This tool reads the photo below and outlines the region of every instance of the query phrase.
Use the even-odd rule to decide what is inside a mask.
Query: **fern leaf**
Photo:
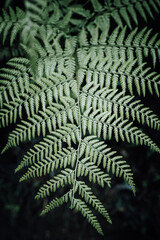
[[[145,96],[147,87],[152,95],[154,89],[158,97],[159,95],[159,83],[160,85],[159,76],[156,72],[151,72],[151,69],[149,67],[145,68],[143,67],[147,64],[144,63],[135,68],[136,61],[130,59],[124,63],[118,58],[115,60],[112,59],[112,55],[110,59],[106,58],[105,66],[100,68],[101,65],[99,64],[98,59],[101,56],[97,56],[97,61],[95,62],[96,51],[91,54],[94,56],[88,54],[87,59],[84,55],[85,62],[81,61],[80,64],[81,69],[79,73],[81,79],[80,81],[82,85],[86,78],[87,84],[93,83],[91,84],[95,85],[99,84],[101,88],[105,87],[109,89],[111,88],[116,90],[120,84],[122,89],[125,93],[128,89],[132,96],[134,93],[133,88],[135,87],[138,94]],[[86,64],[90,65],[86,68]],[[80,50],[79,52],[80,56],[81,54]],[[94,60],[92,61],[93,56]],[[86,58],[88,61],[86,62]]]
[[[70,165],[73,167],[75,165],[76,157],[76,150],[74,149],[69,150],[67,149],[62,149],[62,151],[60,151],[56,154],[51,156],[50,159],[48,156],[47,158],[43,160],[33,164],[32,166],[28,168],[27,172],[20,178],[20,182],[21,182],[30,178],[37,177],[46,176],[44,175],[48,174],[59,167],[61,168]]]
[[[105,174],[101,169],[97,168],[97,166],[93,164],[95,163],[89,162],[88,163],[88,158],[85,158],[81,160],[78,165],[77,176],[80,177],[78,176],[83,176],[84,174],[84,176],[88,175],[89,177],[89,181],[92,182],[93,180],[94,184],[96,182],[102,187],[104,187],[104,184],[107,183],[107,184],[110,188],[110,180],[111,180],[108,175],[109,174]]]
[[[131,170],[124,160],[122,160],[122,156],[117,156],[115,151],[112,151],[104,142],[100,141],[94,136],[88,136],[90,137],[86,137],[82,142],[80,148],[80,155],[81,157],[84,153],[86,158],[90,157],[90,161],[97,165],[98,166],[102,164],[103,162],[103,168],[106,168],[109,173],[110,169],[114,175],[116,173],[117,178],[119,175],[120,177],[123,175],[125,181],[130,185],[132,189],[134,194],[135,194],[135,184],[133,180],[133,174]]]
[[[54,154],[57,154],[57,152],[62,150],[62,146],[65,141],[68,145],[70,148],[72,145],[72,141],[76,144],[79,139],[79,130],[76,126],[68,123],[66,127],[62,127],[56,131],[50,132],[52,133],[48,135],[39,143],[34,145],[34,149],[30,149],[27,153],[23,158],[23,159],[16,169],[15,168],[15,172],[16,172],[22,169],[23,167],[28,166],[36,162],[42,161],[44,158],[51,157],[54,151]]]
[[[93,6],[95,11],[97,11],[99,10],[99,14],[101,13],[101,11],[103,15],[107,14],[109,19],[110,18],[112,17],[116,23],[123,27],[123,22],[129,26],[131,28],[132,28],[131,24],[131,20],[132,20],[138,25],[137,15],[139,14],[146,23],[147,21],[147,16],[148,14],[151,18],[155,18],[154,17],[152,13],[154,9],[155,12],[159,12],[159,7],[160,5],[158,0],[150,1],[143,0],[145,1],[137,0],[136,2],[133,0],[126,1],[125,3],[125,5],[123,0],[117,1],[118,0],[110,1],[106,1],[106,4],[104,8],[103,7],[103,12],[102,12],[102,7],[99,1],[96,0],[96,1],[93,0],[92,3]],[[99,17],[95,17],[97,21],[97,19]]]
[[[124,117],[130,119],[130,116],[134,122],[135,118],[139,122],[143,124],[145,123],[152,128],[159,130],[160,128],[160,122],[158,118],[153,112],[150,108],[145,107],[144,104],[142,104],[140,100],[133,101],[134,97],[133,96],[125,95],[124,97],[124,92],[119,92],[116,90],[111,90],[113,89],[108,90],[107,88],[98,89],[99,86],[97,85],[93,88],[90,84],[91,88],[87,88],[87,91],[85,88],[87,87],[84,87],[84,91],[82,90],[83,91],[80,97],[81,99],[81,107],[82,111],[91,107],[95,110],[99,108],[102,113],[104,111],[113,112],[116,116],[117,119],[120,115],[123,121]]]
[[[103,235],[103,233],[100,225],[97,219],[93,214],[92,212],[82,200],[74,198],[73,205],[76,210],[81,212],[82,215],[87,218],[88,222],[96,229],[99,234]]]
[[[88,203],[92,205],[96,210],[106,218],[109,223],[113,223],[112,222],[107,211],[106,210],[103,205],[97,197],[92,193],[91,188],[87,186],[84,182],[81,181],[77,181],[76,183],[77,185],[79,194],[85,199],[86,203]]]
[[[94,47],[94,51],[95,49],[96,45],[98,50],[99,49],[98,47],[104,48],[106,55],[110,55],[111,59],[114,58],[118,57],[124,60],[128,59],[128,55],[132,60],[135,56],[137,59],[139,64],[143,63],[144,58],[151,56],[154,61],[153,60],[153,65],[155,68],[156,64],[156,61],[159,60],[159,46],[160,42],[157,33],[153,35],[152,33],[151,35],[152,29],[148,29],[147,27],[143,28],[140,32],[137,27],[128,34],[127,35],[125,26],[121,31],[120,27],[115,28],[110,34],[109,30],[106,35],[106,30],[102,30],[105,32],[100,33],[96,30],[97,28],[93,28],[89,28],[89,32],[85,32],[87,38],[87,34],[89,38],[91,38],[90,44]],[[95,31],[97,31],[99,38],[99,40],[97,36],[97,42],[93,44],[92,38],[94,37]],[[83,45],[83,41],[80,47],[84,47],[88,45]],[[102,38],[103,36],[103,41],[101,40]],[[81,42],[80,37],[79,40]]]
[[[84,121],[86,121],[86,127],[84,131],[84,135],[85,134],[86,128],[89,127],[89,128],[94,135],[97,135],[98,129],[101,128],[100,135],[103,128],[103,135],[104,140],[106,140],[108,134],[108,138],[110,139],[114,136],[117,142],[119,141],[119,135],[123,142],[125,138],[130,144],[130,142],[134,144],[143,144],[158,152],[160,152],[160,150],[156,144],[145,134],[136,127],[132,127],[132,122],[128,122],[127,120],[121,120],[121,118],[115,119],[115,115],[109,116],[111,115],[104,112],[103,114],[98,114],[99,111],[96,111],[91,114],[85,112],[86,116],[83,116]],[[108,132],[106,136],[104,133]]]
[[[62,196],[63,197],[57,198],[53,200],[47,205],[46,204],[45,208],[41,213],[41,215],[43,215],[56,208],[57,207],[58,207],[64,203],[66,202],[67,204],[68,200],[69,199],[70,199],[72,195],[72,190],[69,191]]]
[[[57,123],[59,128],[63,125],[65,126],[67,122],[63,122],[67,119],[62,118],[62,114],[65,113],[71,122],[73,123],[74,119],[74,115],[71,109],[76,107],[76,105],[74,105],[70,108],[65,109],[63,105],[57,104],[56,107],[48,107],[45,112],[40,111],[40,115],[34,115],[34,118],[30,118],[28,119],[30,122],[22,120],[22,124],[18,124],[20,125],[9,135],[8,142],[5,147],[3,151],[3,152],[7,150],[9,148],[14,146],[19,145],[20,142],[25,141],[28,139],[30,140],[35,137],[36,133],[38,137],[42,133],[43,136],[45,136],[47,132],[47,131],[51,133],[52,129],[56,131],[57,125]],[[61,111],[57,110],[59,107]]]
[[[160,4],[159,0],[127,0],[109,0],[105,1],[91,0],[83,5],[77,1],[60,1],[26,0],[23,11],[18,8],[6,8],[0,17],[0,30],[1,42],[3,46],[1,57],[3,66],[0,70],[0,127],[7,127],[14,123],[15,129],[9,134],[7,143],[1,153],[12,147],[25,144],[29,141],[33,143],[33,147],[29,147],[15,171],[25,170],[19,182],[34,178],[41,178],[46,183],[39,187],[35,199],[46,198],[53,194],[53,200],[42,209],[42,215],[65,203],[70,203],[71,209],[78,210],[99,233],[103,235],[99,221],[93,213],[99,213],[111,223],[108,212],[98,198],[94,194],[93,188],[98,185],[102,187],[111,187],[112,176],[123,177],[135,195],[136,189],[131,168],[127,162],[113,150],[112,139],[117,142],[124,141],[138,145],[144,145],[160,154],[160,149],[153,139],[142,131],[139,125],[146,125],[156,131],[160,130],[160,121],[157,114],[140,100],[144,97],[148,97],[148,93],[155,94],[156,101],[160,94],[160,75],[152,69],[157,68],[160,57],[160,35],[143,23],[150,20],[155,21],[155,17],[159,10]],[[55,198],[55,191],[62,193],[60,198]],[[90,187],[83,180],[89,181]],[[11,48],[8,53],[8,43]],[[9,60],[12,55],[16,57]],[[152,62],[153,67],[148,66]]]
[[[43,198],[50,195],[50,192],[54,192],[60,187],[64,187],[64,185],[68,183],[71,184],[73,183],[74,171],[70,169],[69,169],[65,168],[67,169],[61,171],[61,174],[56,175],[54,178],[46,182],[47,183],[43,185],[39,190],[35,197],[35,199]]]
[[[17,7],[16,10],[13,10],[13,8],[9,7],[9,13],[7,13],[3,8],[3,18],[0,19],[0,33],[3,37],[3,44],[4,44],[8,35],[10,34],[10,45],[12,45],[15,40],[18,33],[23,28],[24,24],[24,20],[26,16],[25,15],[24,11]]]

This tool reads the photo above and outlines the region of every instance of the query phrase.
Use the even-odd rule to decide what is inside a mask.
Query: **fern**
[[[14,9],[3,10],[3,14],[0,20],[0,32],[3,46],[7,46],[7,38],[12,48],[16,43],[22,54],[8,60],[0,71],[0,127],[7,127],[12,123],[15,129],[9,133],[8,141],[2,151],[3,153],[10,148],[20,145],[24,142],[36,139],[36,143],[30,147],[15,171],[25,170],[19,182],[33,178],[40,177],[47,181],[38,189],[35,199],[48,198],[53,200],[41,210],[43,215],[65,203],[70,202],[71,208],[79,211],[98,232],[104,235],[98,219],[93,213],[97,212],[104,216],[108,222],[112,222],[106,209],[94,192],[94,186],[98,185],[103,188],[110,188],[112,177],[123,177],[125,182],[129,185],[135,195],[136,189],[131,168],[124,158],[115,150],[110,140],[118,142],[123,141],[133,144],[146,146],[160,154],[160,147],[143,130],[143,126],[156,130],[160,130],[160,122],[159,118],[152,109],[143,103],[143,99],[150,94],[155,94],[159,98],[160,76],[156,71],[160,58],[160,53],[159,49],[160,43],[159,35],[153,29],[139,26],[139,19],[143,19],[146,23],[149,17],[154,20],[155,13],[159,13],[160,4],[158,0],[150,1],[133,0],[105,1],[91,0],[85,4],[76,4],[72,1],[50,1],[26,0],[24,12],[18,8]],[[59,188],[64,188],[62,196],[56,198]],[[149,65],[149,58],[153,63],[151,68]],[[111,27],[116,23],[118,24],[115,28]],[[75,13],[79,15],[76,20]]]
[[[133,24],[139,25],[138,16],[139,14],[146,23],[147,21],[147,17],[150,16],[154,20],[154,16],[153,12],[158,12],[159,14],[159,10],[158,8],[160,4],[158,0],[154,1],[150,0],[150,1],[143,0],[145,1],[139,0],[137,1],[133,0],[129,0],[125,1],[121,0],[117,0],[113,1],[109,0],[105,1],[104,0],[105,4],[104,6],[100,4],[98,0],[93,0],[92,2],[95,12],[100,12],[99,16],[95,17],[95,21],[99,23],[100,23],[102,27],[104,22],[105,24],[107,19],[113,18],[116,23],[122,27],[123,27],[124,23],[131,29]]]

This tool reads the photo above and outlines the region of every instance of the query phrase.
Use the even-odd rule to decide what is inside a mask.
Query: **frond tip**
[[[97,219],[93,214],[91,210],[89,209],[85,203],[85,202],[80,199],[78,199],[74,198],[73,205],[74,208],[78,211],[80,211],[83,216],[87,218],[88,222],[95,228],[100,235],[103,235],[103,232],[99,223]]]

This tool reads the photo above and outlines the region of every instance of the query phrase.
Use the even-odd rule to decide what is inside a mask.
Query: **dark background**
[[[128,187],[123,181],[123,179],[114,178],[112,182],[112,189],[93,190],[99,195],[101,200],[110,214],[113,224],[111,225],[104,220],[102,216],[98,216],[104,232],[104,237],[99,236],[96,232],[80,214],[70,210],[69,205],[65,205],[51,212],[42,218],[39,215],[47,199],[39,201],[33,199],[38,188],[39,179],[35,179],[24,183],[18,183],[20,174],[14,174],[14,170],[25,152],[25,146],[17,147],[11,149],[0,158],[0,240],[26,239],[33,240],[63,240],[61,239],[94,240],[104,239],[111,240],[117,240],[121,238],[126,239],[156,240],[160,235],[160,158],[158,154],[145,147],[129,145],[130,144],[119,144],[115,146],[118,150],[131,165],[134,175],[136,186],[136,195],[135,197]],[[148,95],[143,101],[149,106],[160,116],[159,101],[157,97]],[[6,143],[8,134],[12,128],[0,129],[0,149],[2,149]],[[149,21],[148,25],[154,28],[156,32],[159,31],[159,16],[157,16],[155,21]],[[7,0],[9,1],[3,1],[1,6],[16,5],[23,5],[21,1]],[[160,134],[154,130],[150,130],[149,133],[159,145]],[[141,24],[144,24],[143,20]]]
[[[102,239],[117,240],[123,237],[123,239],[133,239],[137,238],[146,240],[157,239],[160,233],[160,220],[159,216],[160,210],[160,164],[158,154],[152,153],[144,147],[128,147],[126,153],[126,146],[121,145],[120,149],[130,161],[133,169],[137,192],[135,197],[128,187],[124,184],[123,180],[115,179],[112,182],[112,187],[109,191],[104,189],[97,193],[109,212],[113,222],[112,226],[103,219],[104,218],[99,216],[105,235],[104,237],[99,236],[96,232],[81,215],[69,209],[69,205],[58,208],[41,218],[39,215],[46,200],[38,201],[33,199],[38,188],[38,180],[33,180],[29,182],[18,183],[19,174],[15,175],[14,170],[19,160],[17,156],[21,156],[23,150],[16,147],[8,152],[1,158],[0,169],[0,239],[4,240],[15,239],[45,240],[56,239],[56,240],[63,239],[94,239],[92,240]],[[93,190],[96,194],[96,189]]]

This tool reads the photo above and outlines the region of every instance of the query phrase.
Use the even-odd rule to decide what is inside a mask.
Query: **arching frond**
[[[112,114],[104,112],[100,114],[98,109],[90,114],[91,109],[89,109],[84,112],[84,115],[82,119],[82,130],[84,135],[86,135],[86,131],[88,128],[89,133],[92,134],[99,136],[97,137],[103,136],[104,140],[108,139],[107,138],[107,136],[110,140],[113,136],[115,138],[118,143],[120,137],[122,141],[126,141],[125,140],[134,144],[139,144],[148,146],[152,149],[158,152],[160,152],[160,150],[156,144],[152,141],[150,137],[143,133],[141,130],[136,127],[132,127],[132,122],[128,122],[128,120],[123,120],[123,122],[121,118],[116,119],[114,114],[110,115]]]
[[[68,184],[72,184],[73,183],[74,171],[70,169],[66,168],[66,169],[61,171],[61,174],[59,174],[52,179],[46,182],[47,183],[43,185],[39,190],[35,197],[35,199],[44,198],[45,196],[50,195],[50,192],[55,192],[60,186],[63,187],[65,186],[63,185],[70,183]]]
[[[111,88],[115,90],[120,86],[124,92],[129,91],[131,95],[135,95],[134,91],[136,90],[139,96],[140,95],[146,96],[146,90],[147,88],[152,95],[154,91],[159,97],[160,77],[156,72],[151,71],[151,67],[145,67],[145,63],[136,67],[136,61],[133,57],[127,61],[123,62],[117,54],[115,61],[110,55],[109,59],[106,52],[102,50],[98,53],[94,48],[89,54],[79,49],[78,56],[80,67],[78,71],[80,84],[84,84],[86,80],[87,84],[91,83],[95,85],[99,84],[101,88],[105,87],[109,89]]]
[[[70,165],[73,167],[74,167],[76,159],[76,152],[78,152],[74,149],[68,149],[64,148],[56,154],[51,156],[51,158],[47,157],[47,158],[43,160],[33,164],[32,166],[28,168],[27,172],[20,178],[20,182],[26,180],[30,178],[37,177],[45,176],[45,175],[50,173],[51,172],[55,169],[60,168],[66,168],[66,166]]]
[[[10,134],[8,138],[8,142],[3,150],[3,152],[7,150],[9,148],[14,146],[19,145],[19,143],[23,141],[30,140],[36,136],[40,136],[42,134],[44,137],[48,131],[50,134],[53,130],[57,130],[57,124],[59,128],[66,125],[67,123],[67,118],[72,124],[76,120],[78,123],[77,108],[76,104],[72,104],[72,106],[70,106],[67,102],[66,106],[59,104],[55,104],[49,107],[44,111],[46,112],[40,111],[39,110],[39,115],[34,115],[34,117],[30,118],[29,117],[27,121],[22,120],[22,123],[17,125],[19,126],[11,133]]]
[[[91,182],[93,181],[94,183],[96,182],[102,187],[104,187],[104,184],[107,183],[107,184],[110,188],[110,180],[111,180],[108,176],[108,174],[106,174],[92,162],[90,162],[89,163],[88,158],[86,158],[82,159],[79,163],[78,161],[77,172],[77,177],[83,176],[87,176],[88,174],[89,178],[90,183]]]
[[[82,92],[80,98],[82,111],[86,110],[92,107],[94,111],[98,109],[102,112],[104,111],[113,112],[116,116],[117,119],[120,115],[123,121],[124,118],[130,119],[131,117],[133,121],[136,120],[140,123],[144,124],[145,123],[152,128],[159,130],[160,128],[160,121],[158,117],[153,112],[149,107],[147,107],[143,104],[142,104],[140,100],[134,100],[134,96],[124,95],[124,92],[120,92],[116,90],[110,89],[106,87],[99,89],[100,85],[98,84],[94,86],[92,81],[88,86],[83,87]]]
[[[106,210],[103,205],[97,197],[92,193],[91,188],[87,186],[84,182],[83,182],[78,181],[76,182],[79,194],[84,198],[86,202],[90,204],[101,214],[106,218],[109,223],[113,223],[112,222],[107,211]]]
[[[104,6],[97,0],[91,0],[93,7],[95,12],[99,12],[99,14],[95,19],[95,21],[102,27],[106,27],[102,24],[106,22],[104,21],[107,17],[107,19],[113,18],[116,23],[123,27],[123,23],[127,24],[131,29],[134,21],[134,24],[138,25],[138,16],[139,14],[146,23],[147,21],[148,16],[154,20],[154,16],[153,12],[158,13],[159,13],[160,4],[158,0],[153,0],[155,1],[149,0],[150,1],[145,0],[141,1],[142,0],[130,0],[126,1],[122,0],[109,0],[105,1],[105,6]]]
[[[69,191],[62,196],[63,197],[57,198],[53,200],[47,205],[46,204],[45,208],[41,213],[41,215],[43,215],[56,208],[57,207],[58,207],[64,203],[66,202],[66,204],[71,197],[72,195],[72,190]]]
[[[116,151],[111,150],[103,141],[101,141],[94,136],[89,136],[84,138],[81,143],[80,148],[80,156],[84,155],[86,159],[87,158],[90,157],[90,161],[97,165],[97,166],[102,165],[103,165],[104,170],[106,168],[109,173],[110,171],[118,177],[119,175],[119,177],[123,176],[125,181],[129,182],[128,183],[131,187],[134,193],[135,193],[135,184],[133,180],[133,174],[129,166],[124,159],[120,156],[116,155]]]
[[[82,200],[74,198],[73,205],[73,206],[76,210],[80,211],[83,216],[87,218],[88,222],[96,229],[99,234],[103,235],[103,233],[100,225],[97,219],[93,214],[92,212]]]
[[[44,159],[48,157],[51,157],[54,151],[54,154],[57,154],[58,151],[62,151],[62,146],[65,141],[70,148],[72,145],[72,141],[75,145],[79,140],[79,131],[78,127],[72,124],[67,124],[65,127],[63,126],[55,131],[51,132],[52,133],[48,135],[39,143],[34,145],[34,149],[31,148],[23,158],[23,159],[19,165],[15,170],[16,172],[20,170],[24,167],[28,166],[36,162],[42,161]]]
[[[20,58],[22,57],[18,58],[15,58],[10,60],[5,68],[1,68],[0,73],[0,107],[2,108],[4,103],[9,103],[9,101],[15,101],[15,99],[19,98],[20,93],[21,94],[24,94],[29,91],[29,67],[28,69],[29,61],[25,58]]]
[[[159,49],[160,43],[158,33],[154,34],[152,32],[153,30],[146,27],[141,30],[137,28],[129,32],[127,31],[127,27],[124,27],[122,30],[119,26],[110,32],[107,26],[102,32],[98,27],[91,26],[88,27],[88,31],[82,29],[79,35],[80,46],[84,48],[90,44],[91,44],[92,48],[89,48],[88,51],[90,54],[90,58],[93,57],[93,50],[106,55],[115,59],[118,57],[124,61],[129,58],[130,59],[137,58],[138,64],[142,64],[146,58],[151,56],[153,61],[152,60],[154,68],[157,62],[160,58],[160,53]],[[82,52],[84,52],[84,49],[80,49]]]

